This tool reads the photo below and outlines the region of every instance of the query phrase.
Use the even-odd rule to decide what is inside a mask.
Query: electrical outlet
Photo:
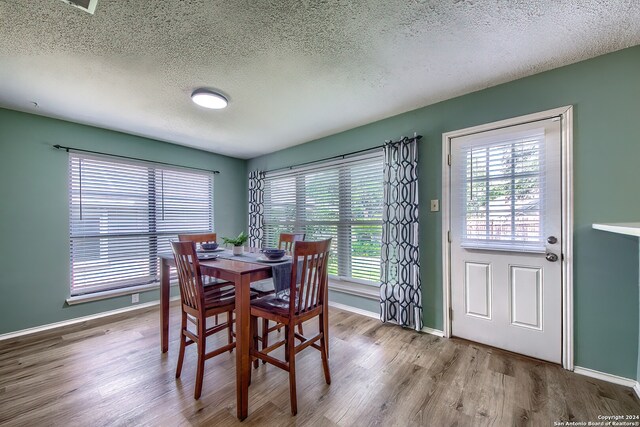
[[[134,304],[139,302],[139,293],[134,293],[136,294],[132,294],[131,299],[132,304]]]
[[[437,199],[433,199],[435,200],[431,200],[430,205],[430,210],[433,212],[438,212],[439,210],[439,200]]]

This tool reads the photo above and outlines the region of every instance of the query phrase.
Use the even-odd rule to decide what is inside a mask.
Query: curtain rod
[[[291,169],[304,166],[311,164],[332,160],[337,159],[343,159],[347,157],[362,153],[376,150],[382,148],[386,145],[391,145],[412,140],[420,140],[422,137],[422,135],[415,135],[415,133],[413,137],[403,137],[396,141],[391,142],[391,140],[385,142],[385,144],[365,149],[355,151],[343,154],[312,161],[301,163],[294,165],[264,171],[265,173],[270,172],[274,172],[284,170]]]
[[[219,174],[221,172],[219,171],[187,166],[170,163],[155,161],[144,159],[101,152],[82,149],[75,148],[71,147],[63,146],[57,144],[52,146],[57,149],[64,149],[67,153],[71,150],[72,151],[88,153],[102,155],[119,158],[131,160],[141,161],[151,163],[170,166],[174,166],[188,169],[197,170],[208,172],[215,174]]]

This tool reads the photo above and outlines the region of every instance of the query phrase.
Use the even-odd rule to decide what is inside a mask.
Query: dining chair
[[[297,412],[297,405],[295,363],[296,354],[309,346],[320,351],[326,383],[330,385],[331,381],[325,338],[327,314],[327,270],[330,251],[331,239],[314,242],[297,242],[294,248],[293,257],[294,262],[301,263],[300,277],[298,277],[298,268],[292,266],[290,289],[253,300],[251,304],[251,320],[250,324],[253,340],[251,350],[251,356],[256,368],[258,359],[262,360],[289,372],[289,378],[291,411],[294,416]],[[285,326],[285,339],[258,351],[258,318],[268,319]],[[295,326],[318,316],[319,333],[309,338],[295,332]],[[283,361],[268,354],[283,345],[285,346],[285,360]],[[301,342],[296,346],[296,339]]]
[[[283,249],[290,253],[292,252],[295,242],[302,241],[305,239],[305,233],[280,233],[279,237],[279,241],[278,248]]]
[[[280,233],[279,238],[278,248],[286,250],[290,254],[296,242],[304,241],[305,237],[305,233]],[[251,290],[257,293],[259,297],[265,296],[274,293],[275,291],[272,279],[267,279],[262,281],[253,283],[251,285]],[[263,319],[262,326],[262,332],[261,337],[262,347],[265,348],[268,346],[268,334],[276,330],[280,332],[283,325],[279,324],[269,327],[269,319]],[[303,327],[301,323],[298,326],[298,330],[299,334],[303,334]]]
[[[178,234],[178,241],[191,241],[198,244],[201,243],[217,243],[217,233],[211,232],[212,233],[207,233],[185,234]]]
[[[235,346],[233,330],[233,313],[235,306],[235,289],[213,288],[207,291],[203,288],[200,266],[197,255],[195,243],[191,241],[171,242],[176,265],[180,290],[181,304],[181,320],[180,347],[176,371],[176,378],[179,378],[181,374],[186,346],[196,343],[198,358],[194,398],[199,399],[202,389],[205,360],[228,351],[232,351]],[[206,338],[225,329],[228,331],[228,344],[206,353]],[[226,322],[207,328],[206,319],[223,313],[227,314]],[[189,322],[195,326],[195,332],[188,330]]]
[[[185,234],[178,234],[178,241],[189,241],[193,242],[197,245],[204,243],[217,243],[217,233],[213,232],[209,233]],[[216,288],[225,288],[226,291],[232,288],[230,282],[207,276],[203,276],[203,284],[206,289],[213,287]],[[218,324],[218,316],[215,316],[215,323]]]

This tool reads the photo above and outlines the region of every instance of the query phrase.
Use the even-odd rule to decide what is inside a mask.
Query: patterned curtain
[[[405,138],[398,142],[384,144],[384,192],[381,264],[381,320],[420,330],[423,326],[418,239],[419,239],[418,196],[418,149],[417,138]]]
[[[263,243],[264,225],[264,189],[265,173],[261,171],[254,171],[249,174],[249,246],[252,247],[261,248]]]

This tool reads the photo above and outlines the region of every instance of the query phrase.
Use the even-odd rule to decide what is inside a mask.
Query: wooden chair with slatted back
[[[287,251],[287,253],[291,253],[293,249],[294,243],[300,241],[304,241],[305,237],[305,233],[280,233],[279,237],[279,241],[278,248],[283,249]]]
[[[205,292],[202,282],[199,262],[197,256],[195,243],[191,241],[180,241],[171,243],[177,269],[181,300],[181,320],[180,347],[176,371],[176,378],[179,378],[181,374],[186,346],[196,343],[198,358],[194,398],[199,399],[202,389],[205,360],[227,351],[232,351],[235,346],[233,339],[233,313],[235,306],[235,290],[215,289]],[[228,344],[206,353],[206,337],[225,330],[228,330]],[[223,313],[227,313],[226,322],[207,328],[206,319]],[[195,328],[195,332],[190,331],[188,327],[191,322]]]
[[[204,243],[217,243],[217,233],[213,232],[209,233],[185,234],[178,234],[178,241],[188,241],[193,242],[197,245]],[[232,285],[227,281],[223,281],[219,279],[207,276],[203,276],[203,284],[206,290],[209,290],[211,288],[224,288],[224,290],[229,290]],[[215,323],[218,324],[218,315],[215,318]]]
[[[217,243],[217,233],[213,232],[209,233],[185,234],[178,234],[178,241],[191,241],[197,244],[204,243]]]
[[[296,242],[304,241],[305,237],[305,233],[280,233],[279,238],[278,248],[286,250],[288,254],[290,254]],[[273,286],[273,282],[268,279],[265,281],[261,281],[260,283],[252,284],[251,289],[259,294],[259,296],[265,296],[276,292]],[[261,339],[263,348],[268,347],[268,334],[276,330],[280,332],[282,325],[276,324],[275,326],[269,327],[269,321],[263,318]],[[300,335],[304,334],[302,324],[298,324],[298,331]]]
[[[327,338],[327,285],[328,279],[327,272],[331,239],[315,242],[297,242],[294,249],[290,289],[286,291],[256,299],[251,302],[251,326],[253,341],[251,352],[252,358],[263,360],[289,372],[291,411],[294,416],[297,412],[297,397],[296,392],[295,357],[298,352],[310,346],[320,351],[326,383],[331,383],[326,344]],[[285,339],[258,351],[258,317],[285,325]],[[295,332],[295,326],[319,316],[319,333],[309,338]],[[283,361],[269,355],[269,353],[284,344],[286,357]],[[302,263],[300,278],[298,277],[295,262]],[[296,346],[296,339],[301,342]]]

